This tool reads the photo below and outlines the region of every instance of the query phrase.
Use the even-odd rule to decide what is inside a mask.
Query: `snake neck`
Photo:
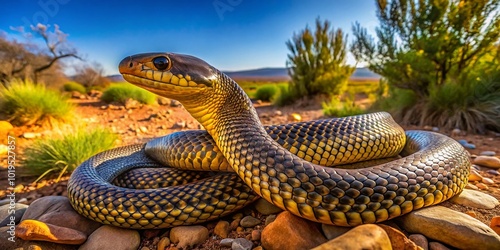
[[[251,151],[252,142],[259,142],[264,145],[271,143],[274,147],[278,147],[265,130],[250,99],[236,82],[219,71],[218,78],[219,86],[225,90],[221,91],[216,91],[209,97],[200,98],[200,100],[188,103],[184,106],[193,117],[198,120],[212,137],[225,156],[230,164],[234,168],[241,163],[241,155],[235,155],[235,152],[239,152],[241,148],[247,148]]]

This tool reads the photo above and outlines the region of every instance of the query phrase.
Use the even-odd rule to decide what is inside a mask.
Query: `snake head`
[[[146,53],[144,54],[139,54],[127,57],[122,60],[119,65],[119,70],[126,81],[164,97],[172,98],[182,102],[185,99],[193,100],[193,95],[199,97],[204,94],[210,93],[220,72],[204,61],[198,58],[192,56],[172,53]]]

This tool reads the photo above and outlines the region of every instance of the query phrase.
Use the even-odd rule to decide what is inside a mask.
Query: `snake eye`
[[[154,66],[159,70],[164,70],[168,69],[170,65],[170,60],[166,57],[164,56],[154,57],[153,62]]]

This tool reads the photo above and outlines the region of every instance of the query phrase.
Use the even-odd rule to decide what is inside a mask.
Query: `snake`
[[[177,100],[205,129],[181,131],[140,144],[125,146],[102,152],[90,158],[73,171],[68,184],[68,197],[73,208],[82,215],[100,223],[135,229],[166,228],[201,223],[222,217],[246,206],[259,198],[304,219],[326,224],[351,227],[362,224],[382,222],[444,201],[460,193],[467,184],[471,163],[468,153],[458,142],[442,134],[429,131],[410,130],[405,132],[388,113],[382,112],[345,117],[267,126],[263,126],[251,100],[235,81],[208,63],[194,56],[174,53],[146,53],[126,57],[119,63],[119,70],[126,81],[161,96]],[[350,168],[342,165],[393,156],[390,161],[373,165]]]

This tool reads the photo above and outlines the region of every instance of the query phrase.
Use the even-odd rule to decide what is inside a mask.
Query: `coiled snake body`
[[[220,217],[244,206],[261,197],[281,208],[301,217],[322,223],[347,226],[384,221],[423,207],[439,203],[461,192],[468,180],[470,161],[467,153],[461,145],[446,136],[431,132],[413,131],[404,132],[386,112],[328,120],[263,127],[248,97],[235,82],[202,60],[190,56],[170,53],[137,54],[120,62],[120,71],[127,81],[160,95],[178,100],[207,130],[180,132],[153,140],[144,145],[133,145],[107,151],[90,158],[73,172],[68,185],[68,195],[73,206],[79,213],[98,222],[137,229],[160,228],[199,223]],[[151,169],[123,174],[129,170],[140,167],[160,168],[165,165],[192,170],[234,171],[234,173],[221,173],[185,185],[184,181],[204,175],[200,173],[188,173],[175,170],[164,173]],[[348,169],[336,167],[341,164],[395,156],[401,153],[402,158],[370,167]],[[109,183],[115,180],[127,187],[119,187]],[[164,187],[163,183],[171,182],[180,186]]]

